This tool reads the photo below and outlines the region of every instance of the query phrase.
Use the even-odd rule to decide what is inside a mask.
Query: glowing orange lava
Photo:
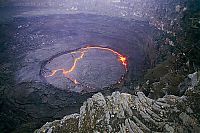
[[[79,84],[79,82],[77,80],[70,77],[69,74],[75,70],[77,66],[77,63],[81,60],[82,60],[86,52],[87,52],[91,49],[97,49],[109,51],[113,53],[118,56],[118,61],[120,61],[125,68],[126,72],[127,70],[127,65],[128,65],[126,57],[121,54],[120,53],[109,48],[94,46],[87,46],[89,47],[82,48],[74,52],[69,53],[71,54],[75,54],[79,52],[80,54],[80,56],[74,59],[74,61],[72,67],[68,70],[63,69],[65,68],[56,69],[52,70],[50,75],[46,76],[47,77],[51,77],[55,75],[58,71],[62,71],[63,75],[65,76],[72,81],[73,81],[74,84]]]

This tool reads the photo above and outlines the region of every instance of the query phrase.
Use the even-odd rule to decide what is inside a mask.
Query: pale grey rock
[[[193,87],[197,86],[199,81],[198,80],[198,72],[194,72],[196,73],[190,74],[187,76],[191,79],[191,83],[192,87]]]
[[[189,106],[186,110],[188,114],[189,113],[192,114],[193,112],[193,111]]]
[[[183,113],[180,114],[179,117],[183,122],[183,124],[186,124],[192,122],[192,118],[191,120],[190,116],[183,112]]]
[[[86,101],[80,109],[80,114],[76,114],[64,117],[62,120],[56,121],[51,122],[46,124],[38,130],[34,132],[36,133],[47,132],[47,131],[56,133],[63,132],[87,133],[91,133],[95,132],[97,133],[106,132],[127,133],[125,132],[136,133],[140,133],[163,132],[172,133],[176,131],[180,131],[181,128],[190,128],[194,131],[193,129],[198,129],[199,125],[196,119],[192,116],[186,113],[188,111],[188,107],[184,109],[179,109],[178,106],[182,105],[187,100],[184,96],[180,97],[172,95],[167,95],[157,100],[153,100],[145,96],[143,92],[138,92],[134,95],[128,94],[127,93],[113,92],[111,96],[103,96],[100,92],[94,95]],[[176,120],[171,121],[176,117]]]
[[[179,5],[177,5],[175,9],[176,9],[176,12],[180,12],[181,10],[181,6]]]
[[[166,132],[170,133],[174,133],[174,128],[170,126],[167,124],[165,126]]]

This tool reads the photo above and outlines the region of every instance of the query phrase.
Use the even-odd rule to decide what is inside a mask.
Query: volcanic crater
[[[4,91],[9,105],[4,106],[5,112],[8,108],[12,108],[14,112],[20,112],[23,108],[23,114],[18,117],[12,115],[10,121],[17,123],[25,120],[37,123],[40,127],[44,122],[62,118],[65,115],[78,112],[82,103],[94,94],[99,91],[107,95],[117,90],[125,92],[129,90],[133,89],[133,85],[144,73],[150,65],[149,62],[154,59],[154,49],[153,32],[156,30],[146,22],[139,21],[107,16],[86,14],[55,14],[57,15],[16,17],[8,23],[1,26],[1,31],[4,31],[5,36],[3,40],[8,48],[4,55],[9,56],[5,60],[10,67],[9,72],[11,73],[12,83],[5,81],[5,83],[12,86]]]

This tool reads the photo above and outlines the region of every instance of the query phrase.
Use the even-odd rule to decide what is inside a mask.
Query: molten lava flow
[[[127,64],[126,57],[120,56],[119,57],[119,61],[121,61],[123,65],[124,65],[126,70],[127,70]]]
[[[128,65],[126,57],[121,54],[120,53],[109,48],[94,46],[89,46],[85,48],[81,48],[86,50],[93,49],[97,49],[109,51],[113,53],[118,56],[118,60],[123,64],[127,72],[127,65]]]
[[[71,76],[70,78],[68,74],[75,70],[75,69],[77,65],[78,61],[82,59],[85,53],[86,52],[88,51],[83,50],[85,51],[81,51],[81,53],[80,57],[74,59],[74,62],[72,66],[69,70],[65,70],[64,68],[60,69],[56,69],[51,71],[53,72],[49,75],[45,77],[51,77],[55,75],[58,71],[62,71],[63,74],[72,81],[76,84],[80,83],[75,79],[72,79]],[[75,53],[77,52],[72,52]]]
[[[77,66],[77,63],[81,60],[82,60],[86,52],[87,52],[91,49],[98,49],[102,50],[109,51],[118,56],[118,61],[120,61],[125,68],[126,72],[127,70],[127,65],[128,65],[126,57],[120,54],[120,53],[113,50],[109,48],[100,47],[96,46],[87,46],[89,47],[82,48],[77,51],[69,53],[71,54],[75,54],[79,52],[80,52],[80,56],[74,59],[74,61],[72,67],[68,70],[66,70],[63,68],[52,70],[50,75],[46,76],[47,77],[51,77],[55,75],[58,71],[62,71],[63,75],[67,77],[69,80],[73,81],[74,84],[79,84],[79,82],[77,80],[70,77],[69,74],[75,70]]]

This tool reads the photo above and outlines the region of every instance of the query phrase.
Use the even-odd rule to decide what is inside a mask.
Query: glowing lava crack
[[[52,77],[56,75],[59,71],[61,71],[63,75],[73,82],[75,84],[79,84],[80,82],[78,80],[71,77],[70,78],[70,73],[74,72],[74,71],[77,67],[80,61],[83,60],[84,60],[85,55],[89,52],[89,50],[95,49],[100,50],[111,52],[112,54],[116,55],[118,60],[124,67],[127,72],[127,65],[128,65],[126,57],[119,53],[120,52],[115,51],[112,49],[103,47],[95,46],[87,46],[89,47],[82,48],[76,51],[75,51],[68,53],[73,55],[76,54],[80,55],[78,57],[74,57],[72,66],[68,69],[64,68],[60,68],[51,70],[51,73],[50,74],[45,76],[46,78],[48,77]]]

